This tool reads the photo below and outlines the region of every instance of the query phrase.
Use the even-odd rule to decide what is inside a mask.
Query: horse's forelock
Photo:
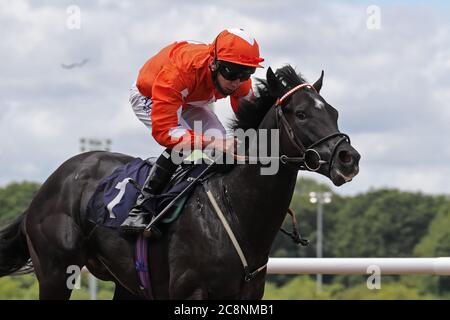
[[[303,77],[301,74],[297,73],[293,67],[289,65],[284,66],[284,67],[277,69],[275,73],[278,79],[280,80],[284,87],[286,91],[291,89],[296,86],[307,82]]]

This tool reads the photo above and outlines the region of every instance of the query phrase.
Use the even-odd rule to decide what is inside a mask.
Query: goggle
[[[253,68],[249,68],[248,71],[236,70],[234,70],[228,66],[224,65],[219,66],[219,71],[223,78],[229,81],[234,81],[238,79],[241,81],[245,81],[249,79],[254,72],[256,70]]]

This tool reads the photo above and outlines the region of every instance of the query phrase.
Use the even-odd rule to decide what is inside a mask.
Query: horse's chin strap
[[[212,194],[209,188],[206,193],[210,202],[223,225],[234,247],[238,254],[243,266],[245,274],[244,279],[247,283],[257,276],[256,275],[267,267],[267,262],[263,265],[251,272],[246,258],[233,232],[225,217]]]

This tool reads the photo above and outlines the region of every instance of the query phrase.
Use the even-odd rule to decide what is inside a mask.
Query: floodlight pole
[[[323,207],[324,203],[331,203],[331,196],[332,196],[330,192],[312,192],[309,194],[311,203],[317,203],[317,214],[316,216],[317,220],[316,224],[317,224],[317,232],[316,239],[317,237],[316,248],[316,258],[323,258]],[[322,291],[322,285],[323,281],[322,278],[322,274],[316,274],[316,288],[319,293]]]

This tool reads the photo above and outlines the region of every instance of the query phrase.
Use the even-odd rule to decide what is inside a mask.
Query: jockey
[[[219,151],[226,153],[234,148],[234,138],[226,139],[226,131],[209,105],[217,100],[230,96],[230,101],[233,111],[237,112],[242,99],[253,99],[252,81],[250,77],[263,60],[259,54],[259,46],[255,39],[242,29],[228,29],[221,32],[210,45],[184,41],[171,44],[149,59],[140,70],[136,83],[131,89],[130,102],[134,112],[140,121],[151,130],[155,140],[166,149],[157,160],[144,184],[142,192],[128,217],[120,227],[124,232],[135,233],[143,230],[150,221],[150,214],[143,211],[142,204],[153,195],[158,194],[173,174],[178,165],[173,163],[171,156],[172,151],[182,147],[197,148],[212,147]],[[210,129],[219,130],[222,134],[220,139],[202,133]],[[194,132],[194,122],[201,121],[201,132]]]

